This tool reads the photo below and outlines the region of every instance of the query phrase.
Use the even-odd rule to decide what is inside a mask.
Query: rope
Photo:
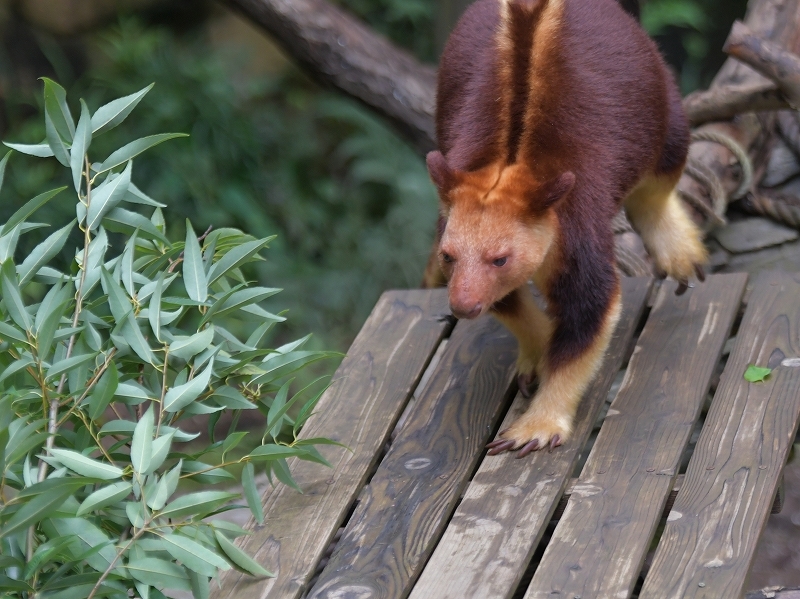
[[[744,202],[745,209],[760,214],[768,216],[774,220],[780,222],[787,224],[792,227],[800,229],[800,206],[795,206],[790,203],[792,199],[797,199],[786,196],[770,196],[762,194],[749,194]]]
[[[709,130],[692,131],[691,140],[692,143],[702,141],[717,143],[724,146],[733,153],[740,165],[742,170],[742,176],[738,189],[730,194],[730,198],[734,200],[742,198],[750,191],[753,181],[753,165],[746,151],[740,144],[730,137],[717,131]]]

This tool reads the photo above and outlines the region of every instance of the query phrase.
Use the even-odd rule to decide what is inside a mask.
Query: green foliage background
[[[146,98],[134,132],[121,126],[117,137],[109,135],[108,144],[164,130],[189,132],[192,137],[156,148],[136,163],[151,196],[168,204],[167,225],[181,230],[184,217],[190,217],[197,228],[236,226],[255,236],[278,235],[267,260],[254,275],[264,282],[280,282],[286,289],[281,298],[291,307],[287,339],[313,330],[317,346],[344,350],[383,289],[418,285],[433,234],[437,201],[421,158],[370,112],[334,92],[321,89],[291,66],[275,74],[252,76],[246,68],[249,57],[211,51],[206,23],[215,12],[198,10],[195,20],[166,15],[121,16],[111,25],[84,38],[89,68],[73,76],[58,41],[37,37],[55,75],[67,87],[70,97],[82,96],[95,105],[103,98],[122,96],[155,81],[157,91]],[[684,93],[707,84],[724,59],[720,48],[733,19],[744,15],[745,0],[642,0],[642,20],[677,70]],[[424,60],[435,62],[434,30],[438,7],[435,0],[340,0],[341,4]],[[34,143],[44,136],[37,93],[5,100],[6,120],[13,124],[3,137]],[[28,197],[57,172],[54,164],[27,166],[26,176],[10,182],[19,196]],[[7,216],[12,207],[0,204],[0,217]]]

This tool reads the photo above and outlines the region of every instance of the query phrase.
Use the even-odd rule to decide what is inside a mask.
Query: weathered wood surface
[[[538,567],[525,598],[582,597],[586,598],[627,597],[632,591],[677,472],[678,465],[708,390],[710,381],[738,310],[747,275],[729,276],[712,276],[682,297],[674,296],[675,283],[663,284],[630,362],[622,388],[613,402],[573,494]]]
[[[473,599],[507,598],[512,596],[551,517],[614,379],[629,350],[630,340],[640,321],[650,289],[650,279],[636,279],[623,279],[623,315],[599,375],[585,395],[578,414],[573,438],[553,453],[538,451],[519,461],[512,452],[485,457],[467,490],[445,533],[411,594],[411,599]],[[507,427],[526,407],[528,400],[518,395],[501,428]]]
[[[483,318],[476,321],[462,321],[457,324],[433,376],[413,407],[405,424],[364,493],[329,563],[308,595],[310,599],[355,597],[397,599],[407,596],[438,539],[482,453],[482,449],[510,402],[515,376],[516,340],[493,319]]]
[[[800,354],[800,275],[771,272],[759,275],[737,337],[737,343],[728,362],[685,477],[684,484],[671,513],[640,597],[661,599],[697,597],[726,599],[740,596],[758,538],[768,516],[783,467],[796,432],[800,410],[800,367],[785,364],[797,364]],[[752,363],[776,368],[764,383],[752,384],[743,379],[744,370]]]
[[[248,528],[254,532],[244,541],[243,548],[265,567],[277,575],[271,579],[255,579],[231,570],[222,577],[222,588],[215,597],[293,599],[302,594],[321,557],[365,482],[404,407],[441,339],[451,326],[442,316],[448,314],[446,290],[387,292],[381,298],[356,339],[312,417],[300,435],[304,438],[327,436],[344,444],[353,451],[327,446],[320,449],[333,466],[332,470],[307,462],[297,461],[290,465],[293,476],[304,491],[303,496],[282,484],[264,495],[266,522],[262,527],[251,522]]]

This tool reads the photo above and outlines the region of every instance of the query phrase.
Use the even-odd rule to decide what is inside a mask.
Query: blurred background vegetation
[[[172,236],[182,237],[184,218],[191,218],[196,228],[236,226],[258,237],[279,234],[258,271],[251,273],[265,285],[286,288],[276,299],[276,309],[290,308],[286,340],[314,332],[314,347],[345,350],[383,289],[418,286],[432,239],[436,213],[436,197],[421,158],[377,118],[353,102],[310,81],[259,32],[221,4],[207,0],[0,0],[0,140],[37,144],[44,137],[39,76],[51,76],[67,88],[69,98],[85,97],[92,111],[106,101],[157,83],[137,112],[136,131],[121,127],[106,141],[115,147],[125,141],[162,131],[189,132],[191,137],[166,143],[137,158],[134,182],[152,197],[169,205],[166,213]],[[684,94],[707,85],[725,58],[720,49],[733,20],[744,15],[747,0],[642,0],[642,21],[675,69]],[[339,0],[341,4],[425,62],[434,62],[446,36],[465,0]],[[49,162],[13,156],[0,203],[0,223],[24,200],[52,186],[62,170]],[[41,220],[66,222],[73,208],[71,201],[48,208],[64,214],[40,215]],[[33,233],[25,240],[33,246],[38,240]]]

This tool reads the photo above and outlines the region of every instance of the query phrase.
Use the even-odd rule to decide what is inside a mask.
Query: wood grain
[[[641,598],[728,598],[740,596],[759,536],[769,514],[800,416],[800,367],[783,366],[781,362],[800,357],[800,275],[771,272],[758,277],[731,356],[728,362],[687,471],[683,486],[677,497],[642,592]],[[748,364],[764,366],[778,364],[765,382],[756,384],[745,381],[743,376]]]
[[[677,472],[679,462],[703,403],[718,360],[737,312],[747,275],[715,275],[683,296],[676,298],[672,281],[663,285],[631,359],[620,391],[612,403],[594,446],[568,504],[525,595],[527,599],[628,597],[632,591]]]
[[[380,299],[335,375],[332,384],[319,403],[315,414],[300,433],[302,438],[326,436],[344,444],[353,451],[323,445],[319,448],[333,466],[332,470],[313,463],[297,461],[291,464],[292,475],[304,491],[302,495],[284,485],[268,490],[263,499],[266,517],[264,525],[248,524],[253,533],[244,540],[243,548],[266,568],[278,575],[272,579],[256,579],[230,570],[221,579],[222,588],[214,597],[293,599],[302,594],[321,557],[364,484],[395,424],[438,344],[451,326],[442,316],[448,314],[446,290],[387,292]]]
[[[638,325],[649,293],[650,279],[622,279],[623,299],[623,314],[600,373],[587,392],[580,406],[572,440],[551,453],[540,450],[519,461],[512,452],[485,457],[440,542],[411,594],[411,599],[462,599],[466,598],[487,599],[511,597],[548,523],[595,421],[599,410],[629,348],[630,340]],[[528,400],[518,395],[501,428],[507,427],[527,406]]]
[[[377,598],[399,599],[407,595],[439,537],[482,452],[483,446],[510,402],[515,376],[516,340],[492,318],[485,317],[474,321],[459,321],[443,353],[439,366],[409,414],[408,419],[365,491],[329,563],[309,595],[310,599],[357,597],[361,599]]]

